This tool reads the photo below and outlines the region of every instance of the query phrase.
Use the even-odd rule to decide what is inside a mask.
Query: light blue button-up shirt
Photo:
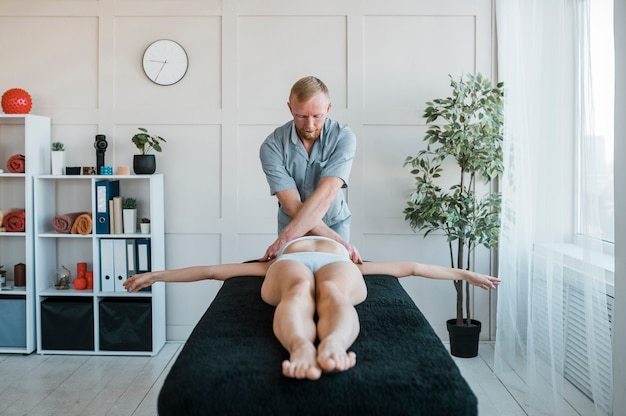
[[[296,132],[293,120],[278,128],[266,138],[260,149],[260,158],[272,195],[280,191],[297,188],[303,202],[315,191],[322,177],[333,176],[341,178],[344,183],[343,188],[348,186],[349,177],[356,149],[356,137],[349,127],[327,118],[325,122],[320,136],[314,143],[310,157],[307,153]],[[324,223],[341,235],[344,240],[349,241],[349,223],[351,215],[342,191],[338,191],[332,203],[323,218]],[[278,218],[278,234],[292,220],[279,205]]]

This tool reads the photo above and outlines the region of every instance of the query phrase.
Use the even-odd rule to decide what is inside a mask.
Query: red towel
[[[25,232],[25,209],[17,209],[19,210],[12,211],[5,215],[2,226],[6,229],[7,232]]]
[[[25,173],[25,156],[22,154],[16,154],[11,156],[7,162],[7,168],[9,172],[14,173]]]
[[[55,215],[53,219],[53,226],[57,234],[58,233],[69,234],[76,219],[78,217],[85,212],[73,212],[75,213],[59,214]]]

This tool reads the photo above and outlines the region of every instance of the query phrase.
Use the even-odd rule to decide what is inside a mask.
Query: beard
[[[302,140],[313,141],[319,138],[321,134],[322,128],[311,130],[309,130],[305,128],[298,128],[297,131],[298,135]]]

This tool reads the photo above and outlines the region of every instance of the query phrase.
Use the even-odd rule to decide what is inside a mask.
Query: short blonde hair
[[[330,100],[328,89],[324,83],[319,79],[313,76],[308,76],[298,80],[292,87],[290,92],[289,99],[290,102],[293,96],[300,102],[308,102],[311,98],[320,93],[325,94]]]

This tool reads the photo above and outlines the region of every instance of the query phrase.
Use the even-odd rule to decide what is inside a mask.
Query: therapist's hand
[[[364,262],[363,261],[357,248],[351,244],[347,243],[346,247],[353,263],[357,264],[361,264]]]
[[[282,242],[280,238],[280,237],[266,249],[265,253],[262,257],[258,259],[261,262],[266,262],[276,258],[277,254],[280,249],[286,242]]]

